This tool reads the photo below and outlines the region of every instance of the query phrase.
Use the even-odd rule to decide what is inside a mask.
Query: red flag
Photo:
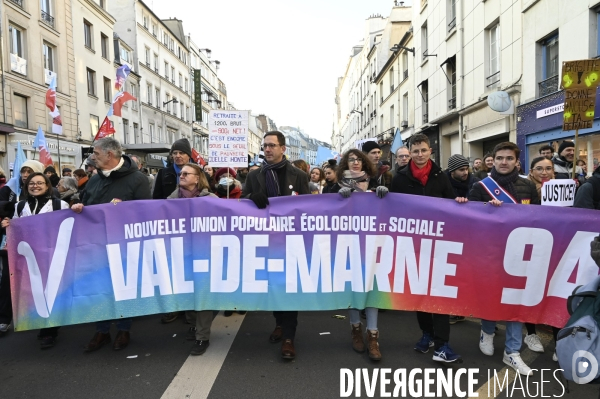
[[[54,111],[56,107],[56,91],[51,88],[49,88],[46,93],[45,104],[50,110],[50,111]]]
[[[121,117],[121,110],[124,103],[131,100],[136,101],[138,100],[129,93],[125,91],[124,92],[120,92],[115,96],[112,107],[113,107],[113,115]]]
[[[204,166],[206,165],[206,161],[201,156],[193,147],[192,150],[192,159],[198,164],[202,166]]]
[[[94,141],[98,140],[113,134],[117,132],[116,131],[113,126],[111,121],[106,116],[105,118],[97,133],[97,134],[94,139]]]
[[[40,162],[45,166],[51,166],[53,165],[53,161],[49,153],[45,147],[39,150],[39,162]]]

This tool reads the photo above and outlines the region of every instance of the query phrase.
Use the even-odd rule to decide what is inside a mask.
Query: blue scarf
[[[179,180],[181,171],[182,168],[180,168],[174,163],[173,162],[173,167],[174,169],[176,174],[177,184],[179,184]]]

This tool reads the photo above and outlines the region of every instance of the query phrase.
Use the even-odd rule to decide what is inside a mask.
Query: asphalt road
[[[364,369],[369,376],[377,369],[406,370],[434,368],[440,370],[479,369],[473,375],[477,382],[474,386],[480,398],[520,398],[541,397],[540,386],[544,388],[543,396],[585,399],[598,399],[598,386],[569,384],[569,394],[551,373],[559,366],[551,360],[554,347],[549,331],[537,328],[547,350],[542,354],[535,354],[525,347],[521,354],[532,368],[546,371],[536,371],[522,390],[516,382],[507,390],[493,392],[493,384],[488,382],[495,370],[503,379],[506,369],[502,359],[504,331],[501,325],[495,340],[496,352],[492,357],[484,356],[478,349],[479,325],[477,320],[469,320],[452,326],[451,347],[464,358],[463,364],[441,365],[431,360],[432,353],[420,354],[413,350],[413,345],[421,337],[415,314],[411,312],[388,311],[379,313],[380,346],[383,357],[382,362],[371,362],[366,354],[358,354],[351,349],[349,321],[331,317],[336,314],[347,315],[347,311],[325,311],[321,312],[301,312],[295,344],[298,357],[291,362],[279,357],[280,344],[269,344],[268,337],[274,326],[274,320],[270,312],[251,312],[244,316],[235,314],[229,319],[217,314],[209,348],[203,356],[188,357],[192,344],[184,338],[188,327],[181,318],[171,324],[161,325],[158,315],[136,318],[133,324],[131,345],[122,351],[113,351],[111,346],[106,346],[93,353],[86,354],[82,350],[94,333],[94,324],[61,327],[55,348],[40,350],[37,331],[9,332],[0,338],[0,398],[193,398],[340,398],[340,369]],[[460,379],[460,390],[467,390],[467,377]],[[382,397],[378,382],[372,397]],[[367,397],[366,387],[362,385],[359,397]],[[433,397],[460,397],[456,390],[453,396],[442,395]],[[431,390],[436,393],[438,383],[434,383]],[[408,393],[406,397],[423,397],[424,393],[419,396]],[[355,389],[349,397],[357,397]]]

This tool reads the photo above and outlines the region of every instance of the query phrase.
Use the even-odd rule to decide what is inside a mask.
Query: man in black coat
[[[307,173],[291,165],[284,155],[286,148],[285,136],[280,131],[269,131],[264,135],[263,144],[265,160],[260,169],[254,170],[248,174],[242,196],[251,199],[260,209],[264,209],[269,204],[268,197],[310,194]],[[282,357],[286,359],[295,359],[294,339],[297,325],[298,311],[273,311],[276,322],[276,327],[269,339],[272,344],[283,340],[281,351]]]
[[[137,165],[127,156],[123,155],[120,143],[111,136],[97,141],[94,145],[92,157],[99,172],[93,175],[88,182],[82,203],[73,205],[72,210],[78,213],[82,212],[84,206],[125,201],[151,199],[148,181],[145,175],[139,171]],[[110,331],[111,320],[96,322],[96,333],[85,349],[86,353],[97,350],[105,344],[111,342]],[[118,332],[113,345],[113,350],[120,350],[126,347],[130,340],[129,332],[132,322],[132,318],[123,318],[116,321]]]
[[[520,177],[517,165],[520,154],[520,149],[515,143],[505,142],[497,145],[493,150],[494,165],[489,176],[474,185],[468,197],[469,201],[478,201],[487,202],[495,206],[501,206],[504,202],[520,204],[541,204],[535,184],[530,180]],[[519,322],[506,321],[506,329],[505,350],[503,356],[503,362],[522,375],[529,375],[532,371],[524,362],[520,356],[520,349],[523,343],[522,330],[523,324]],[[480,350],[486,355],[492,356],[494,352],[493,339],[495,335],[496,321],[481,320],[482,326],[479,343]]]
[[[183,166],[189,163],[192,158],[191,146],[189,142],[185,137],[181,139],[177,140],[172,144],[170,154],[173,160],[173,163],[162,169],[160,169],[156,177],[154,185],[154,190],[152,194],[152,199],[165,199],[174,192],[179,182],[179,175]]]
[[[415,134],[410,138],[409,147],[411,158],[407,166],[398,171],[392,182],[392,192],[450,199],[454,199],[458,202],[466,202],[465,198],[457,197],[447,175],[430,159],[431,151],[429,140],[425,134]],[[432,313],[417,311],[417,318],[423,334],[421,340],[415,344],[414,350],[423,353],[427,353],[430,347],[434,347],[433,360],[443,362],[461,362],[461,356],[453,352],[448,343],[450,332],[449,315],[436,314]]]
[[[462,197],[467,198],[470,191],[474,183],[479,181],[469,170],[469,162],[466,158],[459,154],[455,154],[450,157],[448,161],[448,165],[447,174],[453,188],[456,197]]]

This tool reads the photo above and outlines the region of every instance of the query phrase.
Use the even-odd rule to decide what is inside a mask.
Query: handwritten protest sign
[[[542,205],[564,207],[573,206],[576,188],[576,183],[574,180],[566,179],[553,179],[544,183],[541,190],[542,201]]]
[[[580,60],[563,62],[561,87],[565,90],[565,95],[563,131],[592,128],[593,124],[595,106],[596,90],[600,82],[600,60],[596,59],[589,59],[587,60]]]
[[[247,143],[249,111],[227,110],[211,110],[209,114],[209,165],[216,167],[247,167],[248,161],[248,147]]]

